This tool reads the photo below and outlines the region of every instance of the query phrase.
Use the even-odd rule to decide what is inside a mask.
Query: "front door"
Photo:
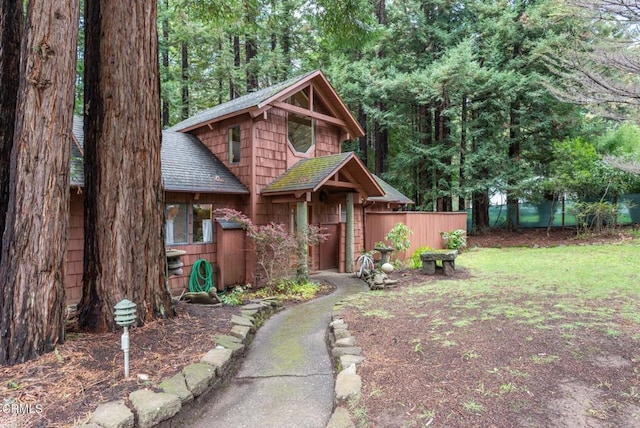
[[[320,244],[319,249],[320,256],[319,267],[321,270],[338,268],[339,242],[339,224],[321,224],[322,233],[329,235],[326,240]]]

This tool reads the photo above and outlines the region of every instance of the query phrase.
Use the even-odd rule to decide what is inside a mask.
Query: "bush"
[[[460,251],[467,247],[466,235],[466,231],[459,229],[454,231],[446,232],[440,232],[441,236],[444,241],[446,248]]]
[[[229,306],[240,306],[243,302],[243,295],[244,293],[241,287],[235,287],[231,290],[227,290],[223,292],[218,293],[218,296],[222,304]]]
[[[591,231],[598,233],[614,227],[615,222],[615,218],[617,214],[617,208],[615,205],[605,201],[599,202],[583,202],[574,204],[574,208],[576,213],[576,217],[578,224],[578,230]]]
[[[295,234],[290,234],[286,225],[272,222],[265,225],[256,225],[245,215],[235,210],[223,208],[215,211],[217,217],[238,223],[246,230],[248,236],[254,243],[257,264],[261,267],[265,275],[267,287],[274,287],[280,281],[293,275],[294,271],[291,261],[293,256],[297,254],[297,250],[309,246],[317,245],[326,239],[327,235],[322,233],[320,229],[313,225],[308,225],[303,236],[298,238]]]
[[[317,283],[306,281],[299,281],[296,279],[283,279],[276,281],[272,287],[266,287],[247,294],[249,298],[257,298],[276,297],[282,300],[309,300],[315,297],[320,289]]]
[[[411,257],[410,262],[410,266],[408,267],[415,269],[420,269],[422,266],[422,261],[420,257],[422,253],[431,251],[432,249],[431,248],[427,246],[422,246],[424,247],[419,247],[413,254]]]
[[[403,222],[399,222],[385,235],[384,239],[390,241],[394,248],[394,252],[396,259],[396,265],[400,264],[398,258],[398,253],[407,250],[410,246],[410,240],[407,238],[413,233]]]

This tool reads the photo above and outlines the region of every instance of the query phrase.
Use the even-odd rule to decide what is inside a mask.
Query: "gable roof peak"
[[[188,118],[169,128],[170,131],[187,132],[230,118],[248,113],[254,117],[274,106],[289,96],[301,91],[310,84],[317,89],[321,98],[332,105],[345,130],[354,138],[365,134],[335,90],[328,81],[320,69],[316,69],[284,81],[234,99],[202,111]]]

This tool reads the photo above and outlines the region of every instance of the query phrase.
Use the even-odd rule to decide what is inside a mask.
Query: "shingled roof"
[[[174,131],[187,132],[219,121],[246,113],[255,117],[271,108],[275,104],[282,101],[311,84],[317,89],[319,94],[334,111],[337,119],[341,119],[343,128],[350,133],[352,139],[363,135],[363,130],[320,70],[315,70],[245,95],[214,107],[204,110],[168,129]]]
[[[248,189],[232,174],[230,170],[211,153],[197,137],[187,134],[169,131],[162,131],[161,162],[163,184],[166,191],[202,192],[211,193],[240,194],[249,194]],[[82,123],[82,118],[74,116],[74,138],[71,149],[71,185],[84,187],[83,145],[84,143]]]
[[[393,203],[397,204],[402,205],[414,204],[414,201],[407,197],[395,188],[385,181],[376,175],[372,174],[376,181],[384,191],[386,195],[379,197],[369,197],[368,200],[378,202]]]
[[[301,160],[262,190],[262,195],[271,195],[293,193],[310,191],[314,192],[319,190],[324,185],[330,186],[332,184],[329,180],[342,169],[346,170],[355,179],[361,190],[369,196],[383,196],[384,192],[353,151]]]

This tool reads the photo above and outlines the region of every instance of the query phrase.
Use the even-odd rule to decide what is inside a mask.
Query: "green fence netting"
[[[551,227],[572,227],[577,225],[574,206],[574,202],[570,200],[565,200],[564,205],[561,200],[554,203],[551,201],[547,201],[540,203],[535,203],[523,202],[519,204],[519,226],[523,228],[539,228],[548,227],[551,222]],[[617,220],[617,224],[622,225],[627,225],[640,223],[640,194],[621,195],[618,200]],[[507,205],[496,205],[490,207],[489,212],[490,226],[495,227],[505,226],[507,222]],[[467,229],[471,230],[472,222],[471,224],[472,209],[467,209]]]

